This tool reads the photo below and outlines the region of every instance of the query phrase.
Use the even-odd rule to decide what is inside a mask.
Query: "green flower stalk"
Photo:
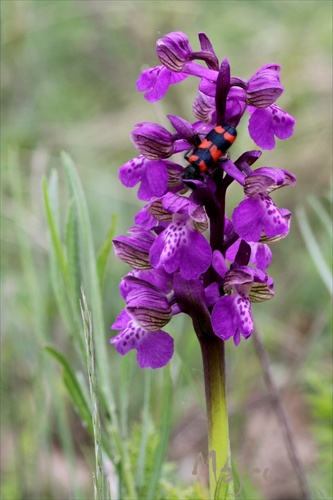
[[[216,337],[209,339],[202,339],[200,343],[202,353],[204,372],[206,404],[208,423],[208,451],[212,458],[209,462],[209,469],[210,498],[219,498],[215,496],[217,486],[229,494],[223,497],[230,500],[234,498],[233,476],[226,473],[231,467],[228,416],[226,396],[225,377],[225,349],[224,342]]]

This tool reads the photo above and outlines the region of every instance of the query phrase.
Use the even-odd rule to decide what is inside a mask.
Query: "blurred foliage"
[[[171,89],[162,104],[150,105],[136,90],[135,82],[142,68],[157,64],[154,41],[165,32],[180,30],[187,34],[193,47],[198,47],[197,34],[201,30],[209,36],[218,55],[229,59],[232,73],[246,78],[268,61],[282,64],[281,80],[286,90],[278,103],[298,120],[293,138],[278,142],[274,151],[262,153],[261,164],[292,170],[298,177],[297,186],[273,194],[277,203],[294,211],[298,207],[305,207],[311,229],[326,261],[331,257],[325,222],[318,224],[318,215],[308,209],[307,198],[310,193],[325,207],[332,159],[331,72],[332,3],[324,1],[202,1],[182,0],[177,2],[16,0],[1,2],[2,32],[1,88],[2,92],[2,239],[1,280],[3,304],[1,366],[2,428],[1,499],[92,498],[94,458],[92,440],[69,403],[59,368],[41,347],[48,342],[67,355],[79,380],[83,371],[56,302],[48,254],[50,250],[42,190],[42,178],[60,165],[60,150],[66,150],[74,158],[87,200],[96,250],[103,247],[113,216],[117,214],[117,235],[127,231],[139,206],[134,190],[125,189],[116,177],[119,166],[136,154],[128,138],[134,124],[143,120],[163,122],[165,114],[178,114],[191,121],[191,106],[197,83],[189,79]],[[332,317],[328,294],[294,218],[289,237],[273,246],[274,259],[270,272],[276,283],[276,299],[254,307],[255,318],[271,357],[273,373],[281,391],[312,487],[328,495],[331,482],[331,434],[329,424],[329,374],[332,352],[331,331]],[[266,416],[269,407],[258,361],[250,341],[227,346],[231,445],[234,461],[248,471],[256,462],[290,478],[264,492],[262,482],[250,481],[238,498],[297,498],[297,489],[282,441],[271,433],[268,418],[257,423],[258,414]],[[193,462],[198,451],[205,453],[205,419],[201,412],[203,391],[200,352],[187,318],[176,318],[168,330],[174,333],[177,355],[170,366],[174,383],[173,410],[168,456],[175,465],[173,482],[167,474],[161,487],[166,498],[178,498],[173,483],[191,486]],[[129,409],[128,427],[137,425],[143,404],[144,373],[137,369],[134,352],[122,359],[108,343],[108,329],[105,333],[105,348],[114,387],[118,389],[127,367],[128,395],[116,393],[116,404]],[[106,326],[112,323],[123,305],[118,293],[118,280],[128,269],[111,256],[104,275],[103,307]],[[159,375],[153,377],[150,397],[155,425],[160,419],[162,381]],[[59,219],[66,220],[66,179],[59,169]],[[241,125],[232,155],[254,147]],[[232,188],[229,209],[242,194]],[[201,498],[197,485],[187,498]],[[198,427],[193,427],[196,415],[200,415]]]

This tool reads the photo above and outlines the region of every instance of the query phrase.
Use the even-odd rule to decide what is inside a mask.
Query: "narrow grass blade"
[[[83,281],[91,309],[92,317],[92,325],[94,333],[94,340],[96,352],[96,366],[98,375],[100,391],[100,401],[107,410],[111,418],[111,422],[108,428],[113,440],[115,447],[120,458],[121,465],[124,471],[124,479],[128,495],[131,499],[135,499],[136,495],[131,467],[125,442],[121,438],[119,420],[116,411],[112,380],[112,378],[109,368],[109,363],[107,355],[109,344],[106,334],[102,308],[102,300],[93,241],[91,225],[86,200],[80,180],[72,160],[67,154],[62,153],[62,162],[70,189],[77,208],[78,222],[82,247],[82,254],[84,258],[83,266],[86,271]]]
[[[129,403],[131,388],[131,375],[133,371],[133,364],[131,364],[131,360],[129,357],[125,357],[122,361],[121,368],[120,386],[119,397],[119,417],[122,437],[125,439],[128,437],[128,411]]]
[[[95,500],[104,500],[106,495],[106,484],[105,477],[103,472],[102,455],[101,430],[99,405],[98,396],[98,381],[97,372],[95,366],[95,352],[91,316],[84,293],[83,287],[81,287],[82,303],[80,300],[80,307],[86,344],[87,366],[89,382],[92,411],[92,417],[93,431],[95,450],[96,474],[94,484],[94,492]]]
[[[136,483],[138,491],[144,482],[144,473],[146,461],[146,454],[149,431],[150,409],[151,381],[152,382],[152,370],[145,370],[144,375],[144,399],[143,403],[142,424],[141,440],[140,445],[137,468],[136,477]]]
[[[228,471],[222,470],[219,476],[216,487],[214,496],[214,500],[233,500],[235,499],[233,483],[232,476],[233,478],[233,474],[230,467],[230,472],[229,474],[231,478],[230,481],[231,482],[227,481],[228,477],[227,476]]]
[[[317,269],[322,279],[322,280],[331,296],[333,295],[333,279],[332,272],[326,262],[322,252],[318,244],[310,225],[304,208],[298,208],[296,213],[298,218],[299,226],[305,243],[312,258],[313,262]]]
[[[159,430],[159,434],[160,438],[158,446],[156,450],[154,463],[155,465],[153,470],[148,493],[148,500],[156,499],[156,491],[161,474],[163,462],[166,453],[171,421],[172,397],[172,384],[170,372],[170,367],[166,366],[163,371],[164,378],[162,391],[163,395],[161,414],[161,426]]]
[[[105,240],[98,254],[97,259],[97,269],[100,286],[101,290],[103,289],[103,285],[107,263],[112,246],[112,240],[114,236],[116,224],[116,216],[113,216],[110,228],[108,232]]]
[[[333,240],[332,224],[328,211],[319,200],[314,196],[312,195],[308,197],[308,201],[311,206],[318,216],[319,221],[322,223],[324,229],[326,230],[331,241]],[[332,200],[330,200],[331,205],[332,204]]]
[[[51,207],[46,178],[43,182],[43,187],[44,201],[46,210],[47,220],[49,225],[51,236],[52,241],[59,264],[60,269],[62,273],[65,283],[68,284],[67,265],[59,235],[57,229],[55,219]]]
[[[68,330],[71,337],[76,328],[74,323],[70,304],[67,298],[67,292],[64,283],[58,257],[56,251],[55,246],[51,243],[49,252],[50,258],[50,264],[51,280],[52,286],[61,315]],[[58,175],[56,170],[52,170],[48,184],[48,194],[50,210],[52,215],[57,234],[60,234],[60,220],[59,207],[58,184]]]
[[[82,282],[81,263],[80,244],[79,239],[78,222],[77,209],[74,198],[72,198],[69,203],[67,212],[65,230],[66,257],[67,258],[68,281],[71,300],[73,304],[74,313],[79,314],[80,284]]]
[[[90,434],[93,435],[92,417],[91,410],[84,396],[80,386],[74,373],[68,362],[62,353],[50,345],[44,346],[44,350],[59,362],[63,370],[63,377],[64,383],[67,389],[72,402],[76,409],[78,414],[85,425]]]

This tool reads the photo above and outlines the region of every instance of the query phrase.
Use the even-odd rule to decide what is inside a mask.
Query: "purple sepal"
[[[236,291],[238,292],[242,291],[248,293],[255,282],[256,283],[267,283],[268,279],[268,275],[262,270],[253,268],[249,266],[235,266],[227,272],[224,277],[223,286],[225,292],[227,293]]]
[[[131,134],[130,137],[134,145],[140,153],[150,160],[155,160],[167,158],[173,154],[173,137],[171,133],[161,125],[154,123],[145,122],[136,124],[136,127]]]
[[[196,145],[195,131],[194,130],[193,126],[189,122],[182,118],[176,115],[167,115],[168,118],[170,122],[181,138],[186,140],[189,144],[188,143],[188,147],[191,145]]]
[[[226,102],[228,93],[230,89],[230,66],[227,58],[224,58],[222,61],[217,80],[216,85],[215,101],[216,111],[216,116],[217,124],[223,125],[226,121]]]
[[[210,69],[212,69],[218,71],[219,67],[219,62],[215,52],[211,43],[209,39],[205,33],[200,32],[198,35],[201,49],[205,52],[210,55],[209,59],[208,57],[204,59]]]
[[[213,98],[215,102],[216,87],[216,83],[209,80],[210,79],[202,78],[199,84],[199,91],[203,93],[203,94],[212,98]],[[215,104],[214,107],[215,109]]]
[[[128,236],[119,236],[113,239],[113,244],[116,256],[135,269],[147,269],[151,268],[149,261],[149,251],[155,239],[155,237],[148,231],[136,227],[132,227],[127,231],[132,235]]]
[[[157,55],[163,65],[170,70],[174,72],[182,72],[185,64],[190,58],[191,54],[193,52],[188,39],[184,33],[180,32],[170,32],[162,38],[158,39],[156,45],[156,49]]]
[[[296,184],[296,177],[288,171],[284,170],[267,167],[261,167],[252,172],[246,177],[244,185],[244,192],[246,196],[253,196],[261,192],[265,193],[269,193],[277,189],[288,185],[292,186]]]
[[[268,64],[259,69],[248,81],[246,96],[246,101],[248,105],[257,107],[258,108],[266,108],[275,102],[282,93],[284,89],[280,82],[280,78],[279,74],[281,67],[276,64]]]
[[[234,126],[232,127],[237,127],[243,115],[247,108],[245,97],[245,92],[243,89],[232,87],[229,92],[227,97],[226,108],[225,120],[227,124]]]
[[[209,285],[209,286],[205,288],[205,295],[207,307],[211,307],[217,302],[220,297],[220,293],[218,283],[214,282]]]
[[[236,167],[247,175],[251,175],[252,171],[251,167],[253,163],[259,159],[262,154],[262,152],[258,150],[251,150],[253,151],[248,151],[242,154],[235,162]],[[245,181],[246,183],[246,178]]]
[[[134,220],[136,224],[147,230],[153,229],[155,225],[156,227],[156,221],[154,217],[149,212],[147,208],[147,206],[145,206],[136,214]]]
[[[222,254],[218,251],[216,249],[213,253],[212,260],[212,265],[215,271],[216,271],[223,279],[225,275],[229,270],[229,269]]]
[[[211,129],[216,122],[216,112],[214,98],[206,95],[202,92],[199,91],[197,94],[192,106],[192,110],[195,117],[199,120],[204,122],[212,123]]]
[[[133,319],[146,330],[150,331],[154,331],[159,329],[166,325],[170,320],[172,316],[172,311],[167,298],[163,292],[153,285],[145,281],[134,276],[126,275],[122,281],[127,285],[121,288],[121,292],[126,302],[126,311],[131,317]]]
[[[248,109],[251,115],[248,128],[251,138],[257,145],[263,149],[270,150],[275,147],[275,136],[282,140],[290,137],[293,133],[294,126],[296,121],[293,117],[274,104],[266,108],[261,109],[250,107]]]
[[[246,177],[244,173],[240,171],[234,163],[229,159],[226,160],[221,162],[220,163],[220,164],[224,171],[228,174],[239,183],[239,184],[244,185],[245,177]]]

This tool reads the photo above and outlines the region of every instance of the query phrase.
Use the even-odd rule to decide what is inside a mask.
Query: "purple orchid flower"
[[[259,269],[255,269],[248,266],[235,266],[229,270],[225,264],[223,256],[218,252],[214,252],[212,264],[214,268],[223,279],[223,287],[226,294],[221,297],[214,306],[211,317],[212,325],[214,331],[216,335],[226,341],[233,336],[235,345],[238,345],[242,336],[246,339],[250,336],[253,330],[253,321],[251,311],[251,292],[252,288],[257,289],[259,284],[261,291],[259,300],[258,294],[254,293],[252,300],[257,301],[267,300],[273,296],[273,281],[266,273]]]
[[[173,354],[173,338],[163,329],[176,314],[185,313],[190,316],[201,345],[211,338],[226,340],[233,338],[235,345],[251,336],[253,329],[251,303],[269,300],[274,296],[273,281],[266,272],[273,258],[269,244],[289,234],[291,214],[287,209],[277,207],[270,196],[275,189],[295,185],[295,176],[286,170],[264,167],[253,170],[253,164],[262,156],[259,150],[244,151],[237,159],[231,159],[236,130],[247,110],[250,115],[248,127],[249,137],[262,149],[274,149],[276,138],[282,140],[292,136],[295,119],[275,104],[284,90],[280,80],[281,67],[277,64],[268,64],[260,68],[247,80],[231,74],[229,62],[225,57],[220,64],[210,41],[204,33],[199,33],[199,50],[193,50],[184,32],[172,32],[157,40],[156,51],[161,65],[142,72],[137,82],[138,89],[150,103],[161,99],[167,92],[169,85],[178,83],[188,77],[198,77],[198,90],[192,109],[196,121],[191,122],[177,115],[167,115],[173,132],[156,123],[144,122],[137,124],[130,137],[140,154],[119,168],[120,181],[127,187],[139,185],[137,197],[147,203],[135,216],[135,226],[131,227],[127,236],[119,236],[113,240],[116,255],[133,268],[120,284],[120,292],[126,306],[111,327],[120,331],[111,341],[122,356],[132,349],[137,349],[137,360],[141,368],[159,368],[168,363]],[[244,199],[233,209],[231,221],[225,214],[227,189],[235,180],[244,190]],[[242,138],[238,134],[237,141],[241,148]],[[177,154],[182,153],[184,160],[179,161]]]
[[[251,173],[245,180],[245,184],[244,191],[247,196],[234,210],[232,218],[235,230],[240,237],[252,242],[258,242],[264,232],[266,238],[272,238],[277,239],[285,237],[289,233],[290,217],[290,212],[283,209],[278,209],[268,194],[272,191],[282,186],[295,184],[296,178],[289,172],[271,168],[263,167]]]
[[[173,355],[174,349],[174,342],[172,337],[167,333],[162,330],[150,331],[144,329],[137,323],[125,312],[117,318],[111,329],[123,330],[109,341],[114,344],[116,349],[119,354],[124,355],[133,349],[137,349],[137,360],[140,368],[150,368],[154,369],[163,367],[169,362]]]

